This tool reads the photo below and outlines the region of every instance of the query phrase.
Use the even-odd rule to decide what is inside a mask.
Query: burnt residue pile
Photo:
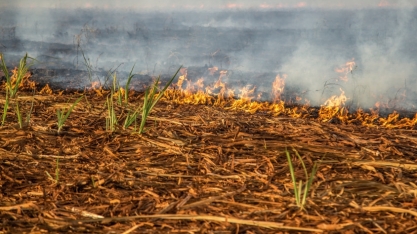
[[[62,86],[71,85],[83,88],[96,79],[104,83],[109,73],[116,71],[120,79],[125,79],[134,65],[135,79],[150,80],[153,75],[171,75],[181,64],[192,70],[187,78],[193,81],[203,77],[207,85],[216,82],[215,76],[206,76],[209,67],[228,71],[226,79],[230,88],[238,89],[247,86],[256,87],[257,92],[270,93],[272,83],[277,75],[286,75],[284,96],[288,98],[292,93],[309,100],[311,105],[320,105],[332,95],[339,95],[342,89],[348,98],[349,105],[354,107],[371,108],[378,102],[391,109],[415,109],[417,80],[415,73],[417,61],[417,11],[412,8],[397,8],[341,10],[330,9],[240,10],[171,10],[157,11],[95,9],[33,8],[18,7],[0,10],[0,51],[4,53],[7,60],[16,63],[26,52],[39,61],[34,72],[35,76]],[[346,74],[347,82],[335,71],[349,61],[355,61],[355,66]],[[93,71],[91,78],[87,70]],[[262,99],[268,99],[269,95],[264,95]]]

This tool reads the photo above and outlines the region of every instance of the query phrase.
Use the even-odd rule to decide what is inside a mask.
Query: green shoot
[[[157,78],[152,86],[145,90],[144,103],[143,102],[142,112],[142,116],[140,125],[139,130],[139,134],[140,134],[144,133],[144,129],[147,117],[148,117],[153,108],[163,96],[165,91],[170,85],[173,81],[180,70],[182,66],[180,66],[180,67],[173,76],[159,93],[157,96],[156,94],[158,91],[158,86],[160,79],[160,77]]]
[[[304,181],[300,180],[298,186],[295,176],[294,168],[292,163],[290,154],[288,150],[285,151],[289,165],[290,173],[294,189],[294,194],[297,206],[301,209],[305,209],[304,208],[306,201],[307,196],[310,189],[316,173],[318,169],[318,165],[319,164],[315,163],[314,164],[311,172],[309,176],[306,167],[302,158],[296,150],[294,150],[301,163],[307,180],[305,185],[303,187],[303,182]]]
[[[16,113],[18,120],[19,127],[22,129],[23,127],[22,114],[21,116],[19,105],[18,100],[16,100],[15,107]]]
[[[6,89],[6,98],[3,111],[2,117],[2,121],[1,125],[4,125],[6,118],[8,110],[10,98],[9,100],[9,91],[10,90]]]
[[[9,101],[9,90],[10,89],[6,88],[6,98],[3,111],[2,118],[2,124],[0,125],[4,125],[6,117],[8,111]],[[4,60],[3,54],[0,53],[1,68],[6,78],[7,83],[9,80],[10,82],[10,77],[9,72],[7,68],[6,64]],[[8,83],[7,86],[8,88]]]
[[[51,174],[46,171],[45,172],[49,178],[50,179],[56,183],[60,182],[59,181],[59,171],[60,173],[59,164],[59,160],[57,157],[56,161],[55,176],[55,178],[52,177]]]
[[[10,79],[10,77],[9,72],[5,63],[4,57],[2,53],[0,53],[1,68],[4,73],[5,77],[6,77],[6,81],[9,81]]]
[[[127,113],[125,121],[123,125],[123,128],[126,129],[130,126],[135,122],[136,122],[136,120],[139,114],[139,109],[141,108],[138,108],[135,112],[131,113],[131,111],[127,111],[129,112]]]
[[[114,107],[113,97],[113,93],[109,96],[107,98],[106,103],[108,111],[108,115],[106,119],[106,130],[109,131],[113,132],[116,128],[116,126],[118,123]]]
[[[28,64],[27,62],[28,58],[36,62],[35,58],[29,57],[27,53],[25,55],[20,61],[15,80],[12,79],[6,65],[3,54],[0,53],[0,63],[1,61],[0,67],[5,75],[6,81],[6,97],[5,104],[3,109],[2,120],[1,124],[4,125],[6,118],[10,101],[10,99],[16,99],[16,96],[20,83],[22,82],[24,77],[28,71],[31,65],[32,66],[34,62]],[[22,128],[22,120],[17,100],[16,100],[16,104],[15,108],[18,119],[19,126]]]
[[[65,111],[57,110],[58,128],[58,134],[59,134],[63,127],[67,119],[75,107],[81,100],[84,97],[82,96],[81,96],[74,102],[66,112]]]
[[[134,65],[131,70],[128,77],[127,82],[125,86],[125,103],[127,106],[128,102],[128,95],[129,87],[131,80],[134,76],[134,74],[132,74],[133,70],[135,66],[136,65]]]
[[[117,79],[116,71],[115,73],[114,71],[113,78],[113,84],[111,92],[113,94],[110,96],[114,97],[114,94],[117,93],[117,102],[120,106],[122,103],[123,96],[122,92],[122,88],[121,88]]]
[[[6,77],[7,89],[9,89],[9,94],[11,98],[15,98],[20,84],[23,80],[24,77],[28,71],[28,70],[33,64],[34,63],[28,64],[27,65],[27,60],[28,58],[34,60],[35,60],[27,55],[27,52],[26,54],[20,61],[19,66],[17,70],[16,80],[14,85],[12,85],[12,81],[10,76],[8,74]],[[3,59],[2,64],[4,61]]]

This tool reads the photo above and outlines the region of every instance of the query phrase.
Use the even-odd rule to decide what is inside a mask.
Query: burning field
[[[286,77],[277,76],[271,85],[272,102],[255,101],[254,90],[244,86],[236,96],[222,80],[228,71],[207,68],[212,75],[220,75],[213,85],[203,86],[203,79],[193,83],[189,81],[187,68],[179,69],[171,86],[168,80],[154,80],[154,85],[147,88],[145,93],[133,91],[135,82],[130,80],[124,88],[118,85],[117,74],[112,74],[113,84],[108,90],[95,83],[82,92],[52,90],[33,81],[27,68],[29,58],[23,58],[19,67],[9,71],[4,66],[3,75],[6,79],[2,86],[3,122],[0,132],[1,149],[1,207],[2,233],[29,232],[65,232],[184,233],[267,233],[307,231],[314,232],[394,232],[411,233],[416,231],[417,204],[416,191],[417,116],[400,118],[397,112],[381,118],[376,109],[371,112],[360,110],[350,114],[345,105],[346,99],[342,91],[340,96],[331,96],[320,108],[287,104],[282,100]],[[165,86],[168,90],[152,89]]]
[[[382,9],[348,10],[301,10],[307,3],[298,3],[293,10],[262,3],[261,10],[252,9],[236,10],[240,5],[227,4],[227,10],[192,9],[183,14],[183,9],[157,12],[90,9],[70,10],[67,5],[51,10],[28,8],[29,14],[15,6],[10,11],[0,10],[0,46],[1,67],[0,110],[0,233],[301,233],[417,233],[417,92],[416,63],[417,10],[394,8],[383,0]]]

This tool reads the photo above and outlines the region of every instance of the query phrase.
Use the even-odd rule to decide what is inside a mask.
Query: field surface
[[[324,122],[312,117],[298,118],[261,112],[254,114],[211,105],[194,105],[180,104],[167,96],[156,105],[147,120],[145,133],[139,135],[132,124],[127,130],[118,125],[113,132],[105,129],[108,112],[106,108],[106,91],[86,91],[58,134],[56,111],[68,108],[82,94],[53,92],[45,94],[20,91],[16,100],[12,100],[5,123],[0,129],[0,233],[65,233],[269,233],[292,232],[357,233],[417,233],[417,187],[415,183],[417,176],[417,131],[415,125],[396,129],[382,126],[366,126],[360,122],[342,123],[338,121]],[[302,210],[296,204],[287,153],[291,159],[297,181],[307,181],[302,163],[303,161],[309,174],[316,162],[319,167]],[[144,93],[130,92],[129,105],[140,106],[143,101]],[[17,115],[12,107],[15,101],[19,102],[20,111],[25,120],[21,129],[17,122]],[[121,106],[115,106],[118,123],[123,123],[126,113]],[[5,103],[4,87],[1,103]]]

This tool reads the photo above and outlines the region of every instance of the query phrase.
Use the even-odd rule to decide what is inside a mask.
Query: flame
[[[252,102],[253,97],[254,99],[254,94],[256,87],[251,88],[253,89],[248,88],[251,86],[246,86],[241,89],[240,90],[240,94],[238,95],[239,99],[233,101],[231,107],[227,109],[238,110],[243,110],[248,112],[252,114],[255,113],[262,108],[261,104],[257,102]]]
[[[166,90],[164,97],[179,104],[206,105],[218,106],[229,110],[244,111],[253,114],[262,111],[275,116],[284,115],[296,118],[302,118],[311,117],[314,109],[309,106],[309,101],[305,99],[306,105],[294,105],[287,108],[283,95],[285,87],[286,75],[277,75],[272,84],[271,96],[273,99],[271,103],[267,102],[259,102],[263,93],[256,93],[256,86],[248,85],[236,90],[239,95],[235,96],[235,90],[229,87],[224,80],[227,80],[229,73],[227,70],[220,70],[216,67],[212,67],[207,70],[210,78],[218,73],[218,78],[211,84],[206,85],[207,78],[201,77],[193,82],[188,76],[187,69],[181,70],[177,83],[173,85],[176,88]],[[379,116],[379,107],[386,105],[381,103],[376,103],[376,108],[366,113],[362,108],[351,114],[345,106],[347,99],[344,90],[340,89],[340,94],[332,96],[323,103],[318,112],[320,121],[326,122],[333,120],[337,120],[342,123],[360,125],[370,127],[382,126],[386,128],[412,128],[417,125],[417,114],[412,118],[400,118],[399,114],[395,112],[385,118]],[[355,69],[355,63],[353,59],[337,70],[344,77]],[[295,99],[298,104],[303,98],[297,95]]]
[[[176,84],[179,89],[182,89],[182,86],[185,80],[186,82],[187,80],[188,71],[187,68],[181,68],[179,72],[181,74],[178,79],[177,84]]]
[[[208,68],[209,73],[210,75],[214,75],[218,70],[218,67],[210,67],[212,68]]]
[[[26,72],[21,79],[21,80],[17,88],[20,90],[32,90],[36,88],[36,84],[34,81],[30,80],[31,74],[30,72]],[[16,87],[17,83],[18,76],[21,74],[19,74],[19,70],[16,66],[11,72],[12,72],[12,76],[10,78],[10,84],[12,86],[8,88],[14,89]]]
[[[53,93],[52,89],[50,88],[49,84],[46,84],[40,91],[39,93],[41,94],[52,95]]]
[[[347,110],[344,106],[345,102],[347,101],[347,97],[345,96],[345,92],[341,89],[340,88],[341,94],[338,96],[334,95],[325,101],[324,105],[322,105],[319,111],[319,118],[324,122],[326,122],[330,120],[337,115],[339,116],[336,116],[340,119],[345,119],[347,116],[348,111]]]
[[[272,89],[273,103],[276,103],[280,101],[281,100],[281,96],[284,90],[285,84],[285,80],[287,76],[285,75],[282,76],[284,77],[280,77],[280,75],[277,75],[272,85]]]
[[[340,74],[339,79],[346,82],[348,81],[348,74],[353,72],[353,71],[356,67],[356,62],[355,64],[354,59],[353,59],[350,61],[346,62],[346,63],[343,67],[337,68],[336,67],[335,71]]]
[[[94,91],[94,94],[95,92],[97,96],[101,97],[108,93],[109,93],[109,91],[104,89],[103,88],[100,82],[98,81],[94,81],[92,82],[91,83],[91,87],[87,88],[87,90]]]

